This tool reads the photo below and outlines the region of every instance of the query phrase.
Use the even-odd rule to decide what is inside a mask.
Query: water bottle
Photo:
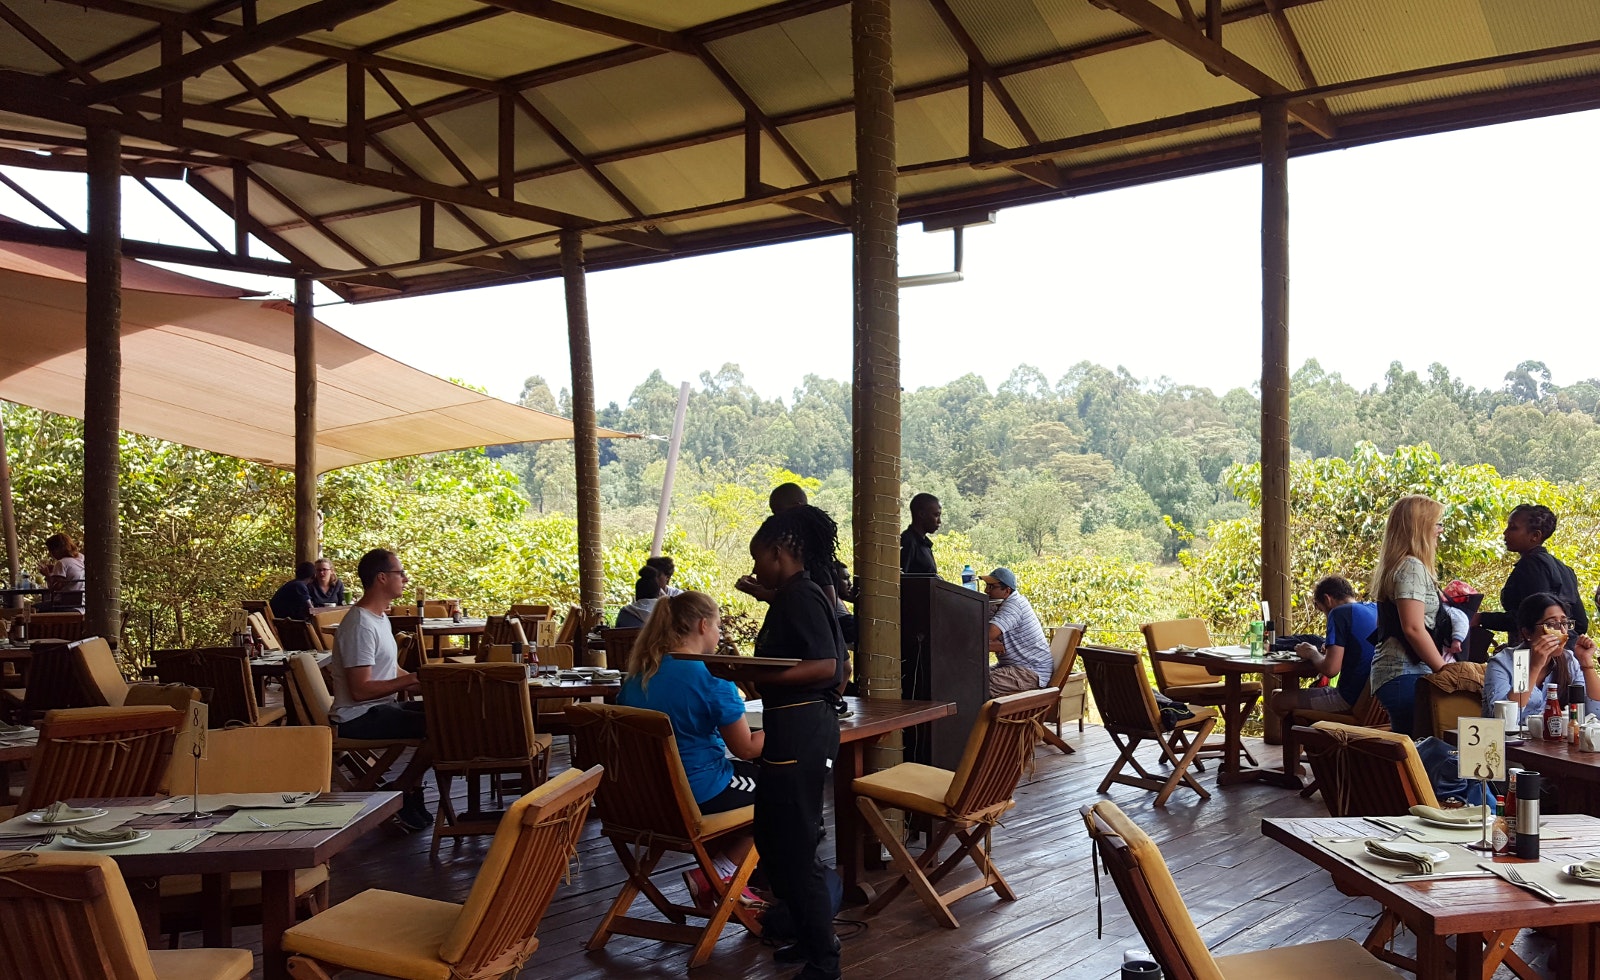
[[[36,587],[27,572],[23,570],[18,587],[20,590],[31,590]]]
[[[975,590],[977,589],[975,570],[969,563],[963,567],[961,577],[962,587]]]

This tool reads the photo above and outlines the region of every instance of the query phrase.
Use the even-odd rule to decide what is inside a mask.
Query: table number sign
[[[1513,650],[1512,655],[1512,693],[1525,693],[1530,691],[1530,650],[1524,646]]]
[[[1499,781],[1505,778],[1506,755],[1505,750],[1505,728],[1498,718],[1463,717],[1458,720],[1459,776],[1463,779],[1485,781]]]

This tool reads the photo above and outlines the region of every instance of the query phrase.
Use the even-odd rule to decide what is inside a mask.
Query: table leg
[[[126,877],[125,881],[134,904],[148,948],[163,948],[160,924],[160,905],[159,878],[146,878]]]
[[[202,901],[202,921],[203,943],[206,947],[223,948],[232,948],[231,917],[231,875],[225,874],[203,874],[201,895]]]
[[[851,785],[854,779],[865,774],[865,750],[869,740],[841,743],[834,765],[834,832],[836,852],[836,868],[842,879],[845,905],[867,904],[874,897],[871,887],[864,882],[865,853],[870,836],[856,805]]]
[[[1458,980],[1482,980],[1484,973],[1485,948],[1484,935],[1480,933],[1462,933],[1455,936],[1455,966],[1454,977]],[[1419,980],[1423,974],[1419,968]]]
[[[1418,931],[1417,936],[1417,980],[1450,980],[1451,975],[1450,968],[1452,953],[1444,937],[1428,932]]]
[[[1577,924],[1560,929],[1557,933],[1557,947],[1554,968],[1555,980],[1591,980],[1597,975],[1596,970],[1600,968],[1600,948],[1597,948],[1596,924]]]
[[[1224,756],[1219,767],[1218,780],[1219,786],[1258,779],[1259,771],[1243,766],[1242,728],[1244,720],[1242,698],[1242,678],[1240,674],[1230,673],[1224,677],[1226,702],[1222,705],[1226,728],[1224,740]]]
[[[288,980],[287,957],[282,948],[282,934],[295,923],[294,870],[274,870],[261,872],[262,926],[263,958],[262,964],[263,980]]]

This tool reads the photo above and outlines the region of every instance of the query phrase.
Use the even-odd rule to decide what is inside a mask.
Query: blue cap
[[[1017,581],[1013,572],[1009,568],[1000,567],[993,570],[989,575],[981,576],[982,580],[988,583],[1002,585],[1013,591],[1017,591]]]

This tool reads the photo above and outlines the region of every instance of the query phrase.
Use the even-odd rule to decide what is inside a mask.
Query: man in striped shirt
[[[1048,684],[1053,667],[1049,645],[1041,625],[1026,598],[1018,591],[1015,575],[1010,569],[1001,567],[982,577],[990,601],[999,603],[993,614],[989,629],[989,651],[997,654],[998,664],[990,670],[990,696],[996,697],[1040,688]]]

